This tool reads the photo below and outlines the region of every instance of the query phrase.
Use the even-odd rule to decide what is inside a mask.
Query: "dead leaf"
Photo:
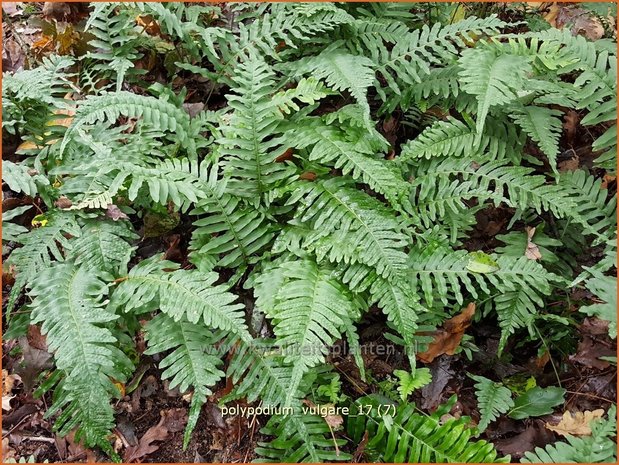
[[[107,207],[106,211],[105,216],[113,220],[113,221],[117,221],[120,219],[128,219],[128,216],[119,209],[119,207],[113,204],[108,204]]]
[[[573,110],[569,110],[565,115],[563,127],[564,127],[566,134],[566,138],[569,145],[572,145],[580,119],[578,113]]]
[[[27,340],[30,346],[40,350],[47,351],[46,336],[42,335],[41,331],[39,326],[35,325],[29,325],[27,333]]]
[[[525,229],[527,234],[527,247],[525,251],[525,255],[527,259],[534,260],[541,260],[542,256],[537,245],[532,242],[532,239],[535,233],[536,229],[535,227],[528,227],[528,225]]]
[[[299,179],[311,181],[313,181],[315,180],[317,176],[316,173],[309,171],[302,173],[299,177]]]
[[[10,395],[16,382],[21,380],[20,376],[15,374],[9,374],[7,370],[3,369],[2,372],[2,379],[3,383],[2,388],[2,392],[3,396],[6,395]]]
[[[10,404],[10,400],[16,396],[12,396],[4,395],[2,397],[2,410],[5,411],[10,411],[12,408]]]
[[[602,182],[600,187],[604,189],[608,189],[608,184],[609,184],[616,180],[616,176],[606,173],[603,177]]]
[[[599,370],[603,370],[609,367],[610,363],[604,360],[601,360],[600,357],[616,356],[616,351],[609,347],[601,343],[597,340],[590,336],[585,335],[582,340],[579,342],[576,354],[570,355],[569,360],[573,362],[576,362],[587,367]]]
[[[52,367],[53,366],[51,354],[44,350],[40,350],[30,345],[26,337],[19,337],[19,344],[22,350],[23,361],[16,370],[17,374],[19,374],[24,385],[25,390],[27,391],[33,387],[36,379],[41,373],[43,371]]]
[[[557,2],[553,2],[553,3],[548,10],[548,12],[544,15],[544,19],[553,27],[557,27],[557,18],[560,12],[560,8]]]
[[[473,317],[475,313],[476,304],[472,301],[461,313],[445,321],[443,325],[443,329],[439,329],[435,332],[434,339],[426,351],[417,354],[417,359],[425,363],[430,363],[437,357],[444,354],[453,355],[458,347],[466,329],[470,326]]]
[[[7,461],[11,460],[15,460],[16,458],[16,453],[14,449],[9,446],[9,439],[10,438],[6,437],[2,439],[2,463],[10,463]]]
[[[285,152],[277,157],[276,156],[275,162],[282,162],[286,161],[291,160],[294,153],[294,151],[292,148],[288,148]]]
[[[578,156],[575,156],[569,159],[565,160],[564,160],[558,163],[558,170],[562,173],[570,171],[574,171],[578,169],[580,165],[580,161]]]
[[[72,201],[68,198],[66,196],[62,196],[54,202],[55,206],[61,209],[67,209],[71,207],[72,205]]]
[[[137,446],[128,447],[125,451],[123,458],[123,462],[134,462],[158,450],[159,446],[152,443],[167,439],[170,433],[178,432],[183,430],[188,420],[186,409],[176,408],[177,409],[161,410],[161,418],[158,424],[148,429],[139,441]]]
[[[159,25],[153,17],[149,15],[141,15],[136,18],[136,24],[143,28],[144,32],[150,35],[160,35],[161,31]]]
[[[603,409],[598,409],[593,411],[578,412],[572,413],[568,411],[564,412],[562,419],[557,425],[545,424],[546,428],[563,436],[573,435],[574,436],[587,436],[592,434],[590,426],[591,421],[602,417],[605,413]]]

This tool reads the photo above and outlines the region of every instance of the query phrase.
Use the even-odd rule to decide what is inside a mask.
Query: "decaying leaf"
[[[532,242],[532,239],[535,233],[536,229],[535,227],[526,227],[525,229],[527,233],[527,247],[525,251],[525,255],[528,259],[533,260],[538,260],[542,258],[542,256],[537,245]]]
[[[445,321],[442,329],[437,330],[434,337],[434,341],[430,343],[427,350],[417,354],[417,359],[425,363],[430,363],[437,357],[444,354],[453,355],[459,345],[466,330],[470,325],[476,309],[476,305],[473,301],[459,314],[450,319]]]
[[[562,419],[558,424],[554,425],[547,423],[545,424],[546,428],[563,436],[573,435],[578,436],[584,436],[591,435],[592,431],[590,425],[591,421],[602,417],[605,413],[603,409],[598,409],[593,411],[577,412],[573,413],[568,411],[564,412]]]
[[[148,429],[140,439],[137,446],[132,446],[126,449],[123,458],[123,462],[134,462],[158,450],[159,446],[152,443],[164,440],[168,438],[169,433],[177,432],[182,430],[187,422],[187,413],[186,409],[161,410],[161,418],[158,424]]]

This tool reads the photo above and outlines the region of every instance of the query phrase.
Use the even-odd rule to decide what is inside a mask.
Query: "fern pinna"
[[[230,7],[238,21],[231,28],[218,5],[124,3],[96,5],[85,27],[92,37],[88,54],[74,58],[49,56],[35,69],[5,74],[3,81],[3,133],[23,141],[14,157],[4,161],[3,182],[23,203],[3,214],[3,255],[14,280],[5,311],[11,335],[22,335],[30,324],[40,325],[56,364],[38,390],[55,389],[48,415],[62,436],[76,429],[76,438],[117,458],[110,441],[114,422],[113,402],[143,360],[157,359],[161,377],[191,396],[184,446],[188,446],[204,405],[216,397],[222,405],[243,399],[257,405],[292,409],[294,415],[274,415],[265,421],[256,450],[258,460],[279,462],[351,460],[356,442],[365,441],[364,459],[392,462],[504,462],[491,443],[476,437],[513,406],[511,391],[502,384],[473,374],[480,418],[476,428],[468,416],[443,420],[453,401],[428,416],[406,397],[431,378],[425,367],[416,377],[417,352],[426,350],[435,330],[464,304],[477,301],[477,320],[496,322],[500,334],[495,355],[503,358],[516,333],[545,346],[538,325],[574,321],[549,304],[582,287],[597,300],[580,312],[609,322],[610,336],[616,337],[616,280],[611,274],[616,261],[616,199],[599,173],[616,174],[616,56],[607,45],[554,29],[513,34],[514,26],[493,15],[480,18],[441,6],[401,4],[239,4]],[[345,433],[321,416],[303,410],[310,403],[324,403],[324,379],[336,386],[330,348],[340,343],[349,347],[362,379],[374,376],[360,355],[360,327],[381,313],[391,341],[404,345],[407,386],[400,389],[399,406],[375,393],[355,401],[335,392],[329,397],[357,412],[346,419]],[[525,461],[603,461],[615,456],[605,419],[594,426],[599,435],[591,439],[574,438],[526,453]],[[568,171],[560,167],[564,117],[579,111],[582,126],[595,128],[589,143],[598,156],[586,167]],[[167,77],[208,81],[210,89],[200,102],[187,102],[187,89],[158,84],[147,86],[139,60],[164,50],[173,41],[176,54],[165,62]],[[494,209],[508,211],[504,232],[486,245],[470,240],[478,213]],[[182,258],[144,251],[144,240],[163,233],[180,232],[188,251]],[[581,267],[573,257],[589,247],[605,250],[598,262]],[[387,123],[394,114],[411,121],[395,143]],[[164,35],[151,35],[134,22],[145,15],[154,20]],[[131,340],[140,332],[145,334],[146,352],[136,355]],[[189,112],[187,104],[203,103],[201,112]],[[226,395],[213,395],[226,379]],[[252,317],[265,319],[262,328],[254,326]],[[55,124],[69,114],[70,124]]]

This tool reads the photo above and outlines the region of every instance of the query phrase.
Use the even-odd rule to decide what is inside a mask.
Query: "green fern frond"
[[[26,195],[33,197],[38,193],[41,187],[49,186],[49,182],[47,178],[39,174],[34,170],[23,164],[16,164],[8,160],[3,160],[2,165],[2,180],[7,183],[7,184],[11,190],[17,193],[23,193]]]
[[[67,146],[81,129],[85,126],[104,121],[114,122],[121,116],[132,118],[139,118],[145,124],[154,129],[173,132],[181,143],[190,153],[195,152],[195,143],[193,130],[189,115],[183,110],[171,103],[162,99],[134,94],[130,92],[121,91],[113,93],[106,93],[96,96],[91,96],[78,104],[77,110],[71,125],[67,130],[61,143],[59,151],[63,154]]]
[[[328,258],[330,262],[361,263],[376,269],[377,273],[387,279],[401,274],[406,268],[406,255],[403,251],[408,242],[407,236],[402,233],[402,227],[394,213],[377,200],[362,192],[349,186],[345,178],[334,178],[326,181],[303,187],[293,194],[288,203],[302,201],[296,216],[301,222],[312,225],[314,233],[304,245],[317,253],[319,259]]]
[[[560,117],[562,114],[559,110],[535,106],[517,106],[511,116],[514,120],[539,146],[543,153],[547,156],[553,171],[557,172],[557,157],[559,150],[559,140],[563,127],[563,123]]]
[[[580,311],[590,316],[596,316],[601,319],[609,322],[609,335],[613,338],[617,338],[617,277],[606,276],[596,273],[585,282],[585,287],[589,290],[596,296],[603,301],[589,306],[580,307]]]
[[[364,56],[352,55],[340,49],[329,48],[304,63],[303,71],[310,73],[317,79],[324,79],[328,86],[336,91],[347,90],[363,110],[366,124],[370,126],[370,107],[367,100],[367,90],[374,80],[373,61]]]
[[[398,392],[400,393],[400,397],[404,402],[412,392],[428,384],[432,381],[432,376],[429,368],[417,368],[413,374],[403,370],[394,370],[394,374],[399,378]]]
[[[235,334],[247,341],[252,340],[245,323],[244,306],[235,302],[237,296],[227,291],[227,285],[213,285],[219,278],[218,273],[203,273],[197,270],[178,269],[179,265],[156,256],[141,262],[132,268],[127,276],[120,279],[111,301],[112,308],[121,308],[124,312],[150,310],[157,308],[174,320],[179,321],[184,318],[193,324],[203,321],[206,326]]]
[[[77,426],[77,439],[83,438],[87,446],[99,446],[112,453],[112,448],[107,439],[114,425],[114,413],[109,399],[114,395],[119,395],[118,389],[114,385],[114,381],[125,382],[132,369],[132,364],[121,352],[114,348],[116,340],[107,325],[118,317],[105,308],[103,297],[108,293],[107,286],[91,271],[68,262],[49,267],[34,279],[29,294],[32,298],[32,323],[42,323],[42,333],[46,335],[49,350],[54,354],[56,366],[65,376],[60,388],[56,390],[55,403],[46,415],[50,416],[62,409],[61,413],[53,427],[64,436]]]
[[[350,455],[337,449],[345,444],[344,439],[335,439],[331,437],[331,431],[324,418],[314,415],[303,415],[298,413],[285,416],[274,415],[260,433],[276,437],[270,443],[260,442],[255,450],[259,457],[257,462],[302,463],[318,463],[328,461],[342,461],[351,459]]]
[[[475,430],[468,427],[466,417],[441,422],[436,414],[429,416],[417,413],[413,405],[407,404],[396,407],[391,404],[390,408],[375,397],[369,396],[357,400],[357,405],[364,405],[366,413],[370,405],[374,406],[368,415],[360,415],[355,419],[349,420],[348,430],[354,441],[359,441],[366,430],[369,438],[365,449],[366,454],[375,453],[379,461],[401,463],[444,463],[448,462],[471,463],[492,463],[509,462],[509,457],[499,458],[492,444],[485,441],[472,441]],[[396,412],[382,415],[378,413],[377,405],[382,405],[382,412]]]
[[[532,70],[529,60],[525,57],[501,54],[489,49],[479,47],[463,51],[458,63],[461,68],[460,75],[463,90],[468,93],[477,97],[478,102],[476,126],[478,134],[482,133],[489,110],[493,107],[507,104],[516,100],[518,96],[516,92],[522,88],[526,77]]]
[[[272,307],[261,308],[273,322],[277,346],[282,348],[285,357],[284,362],[294,364],[286,405],[291,405],[293,396],[301,382],[302,375],[309,369],[323,362],[329,346],[339,339],[351,320],[358,318],[362,303],[346,292],[344,286],[333,277],[333,270],[319,266],[309,260],[286,262],[279,265],[282,270],[283,280],[274,300]],[[258,284],[257,291],[263,289]],[[264,278],[269,279],[270,272]]]
[[[499,415],[503,414],[509,411],[514,405],[510,390],[500,383],[496,383],[489,379],[482,376],[468,375],[476,382],[475,387],[475,392],[481,417],[478,426],[480,432],[485,431],[489,424],[497,419]]]
[[[178,387],[181,392],[185,392],[191,387],[193,388],[188,422],[185,430],[183,447],[186,448],[197,422],[201,408],[211,393],[209,387],[214,385],[224,376],[224,372],[219,369],[222,363],[221,357],[210,355],[210,351],[223,335],[211,332],[206,326],[190,322],[184,317],[177,321],[162,313],[149,322],[146,327],[146,339],[148,347],[144,354],[153,355],[173,350],[161,360],[158,367],[162,370],[161,379],[170,379],[170,390]]]
[[[523,137],[511,126],[491,121],[487,122],[483,133],[479,137],[474,125],[465,123],[450,117],[445,121],[438,121],[423,131],[419,136],[403,145],[398,162],[407,162],[418,158],[447,157],[473,157],[487,154],[494,160],[508,159],[514,162],[520,161],[524,143]]]
[[[279,127],[281,116],[277,104],[272,98],[274,91],[274,72],[263,60],[254,53],[239,66],[234,77],[235,86],[232,90],[236,93],[227,96],[230,107],[234,110],[229,125],[223,128],[223,138],[217,142],[223,146],[222,152],[224,163],[224,168],[229,175],[228,188],[234,195],[253,199],[260,198],[274,187],[288,179],[295,170],[285,163],[277,163],[276,158],[288,148],[280,146],[283,142]]]
[[[293,129],[293,136],[292,140],[295,147],[304,149],[310,147],[309,160],[331,165],[337,169],[341,169],[343,175],[350,175],[353,179],[368,184],[375,192],[385,195],[393,207],[397,208],[406,197],[409,184],[405,182],[397,168],[392,161],[376,157],[370,149],[350,140],[345,133],[328,124],[314,118],[297,128]]]
[[[232,380],[235,386],[233,390],[224,400],[246,397],[248,402],[253,402],[258,399],[266,406],[283,406],[290,398],[292,404],[298,404],[303,395],[298,389],[291,393],[292,385],[293,366],[284,362],[281,348],[276,345],[274,340],[262,339],[255,339],[249,344],[239,339],[232,344],[233,355],[228,366],[227,374]]]
[[[209,170],[202,169],[201,176],[202,182],[201,187],[207,194],[206,198],[198,202],[190,214],[201,216],[193,224],[197,228],[193,231],[190,245],[191,253],[191,259],[202,271],[216,266],[234,268],[253,263],[258,260],[258,253],[266,247],[272,240],[274,235],[272,227],[262,211],[245,206],[241,200],[225,192],[228,184],[217,177],[217,164]]]
[[[129,223],[124,221],[105,221],[98,219],[84,220],[80,236],[72,240],[72,248],[67,258],[73,259],[76,265],[92,270],[98,270],[110,272],[115,275],[119,273],[126,273],[128,263],[135,249],[130,243],[140,237],[133,232]]]

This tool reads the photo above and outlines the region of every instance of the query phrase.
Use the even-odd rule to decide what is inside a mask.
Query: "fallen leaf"
[[[425,363],[430,363],[437,357],[444,354],[453,355],[458,347],[467,328],[471,325],[472,319],[475,313],[476,304],[472,301],[461,313],[445,321],[442,329],[438,329],[435,333],[433,342],[430,343],[427,350],[417,354],[417,359]]]
[[[106,211],[105,216],[113,220],[113,221],[117,221],[120,219],[128,219],[128,216],[119,209],[119,207],[113,204],[108,204],[107,207]]]
[[[430,370],[432,377],[432,382],[421,389],[421,408],[428,410],[433,410],[439,405],[444,394],[446,386],[455,374],[454,370],[451,367],[452,357],[439,357],[430,364]]]
[[[40,350],[30,345],[26,337],[19,337],[19,344],[22,351],[23,361],[16,370],[17,374],[19,374],[24,385],[25,390],[27,391],[33,387],[37,378],[41,373],[43,371],[52,367],[53,366],[51,354],[44,350]]]
[[[578,156],[576,156],[569,159],[565,160],[564,160],[558,163],[558,170],[562,173],[570,171],[574,171],[578,169],[580,165],[580,161]]]
[[[569,360],[580,364],[587,367],[599,370],[604,370],[610,366],[609,362],[608,362],[599,358],[616,355],[616,351],[590,336],[585,335],[578,345],[576,353],[569,356]]]
[[[72,201],[68,198],[65,196],[61,196],[61,197],[57,199],[54,203],[54,205],[60,209],[67,209],[71,207],[72,205]]]
[[[128,447],[125,451],[123,458],[125,462],[132,462],[142,458],[158,450],[159,446],[152,443],[167,439],[169,434],[183,430],[187,422],[188,418],[186,409],[178,408],[177,409],[161,410],[161,418],[158,424],[148,429],[139,441],[137,446]]]
[[[43,351],[47,351],[46,336],[42,335],[41,331],[39,326],[35,325],[29,325],[27,333],[27,341],[30,346]]]
[[[525,251],[525,255],[528,259],[533,260],[538,260],[542,258],[542,256],[537,245],[532,242],[532,239],[535,233],[536,229],[535,227],[527,227],[525,228],[527,235],[527,247]]]
[[[569,110],[565,115],[563,127],[564,127],[568,144],[572,145],[580,119],[578,113],[573,110]]]
[[[564,402],[565,389],[552,386],[545,388],[537,386],[517,397],[514,401],[514,407],[507,415],[516,420],[526,419],[525,418],[541,416],[552,413],[554,407]]]
[[[608,189],[608,184],[611,183],[616,180],[616,176],[609,174],[605,174],[603,177],[602,182],[600,187],[604,189]]]
[[[286,161],[291,160],[294,153],[294,151],[292,148],[288,148],[285,152],[277,157],[276,156],[275,162],[282,162]]]
[[[16,454],[14,449],[9,446],[9,439],[10,438],[6,437],[2,439],[2,463],[9,463],[9,460],[15,460],[16,458]]]
[[[2,410],[5,411],[10,411],[12,408],[10,404],[10,400],[16,396],[12,396],[4,395],[2,397]]]
[[[2,9],[8,16],[13,17],[14,17],[22,15],[23,11],[21,8],[22,2],[2,2]]]
[[[2,388],[2,392],[3,396],[10,395],[16,382],[21,380],[20,376],[15,374],[9,374],[7,370],[3,369],[2,372],[2,378],[3,383]]]
[[[546,428],[563,436],[575,435],[576,436],[587,436],[593,434],[590,425],[591,421],[602,417],[605,413],[603,409],[598,409],[593,411],[578,412],[572,413],[568,411],[564,412],[562,419],[557,425],[545,424]]]

